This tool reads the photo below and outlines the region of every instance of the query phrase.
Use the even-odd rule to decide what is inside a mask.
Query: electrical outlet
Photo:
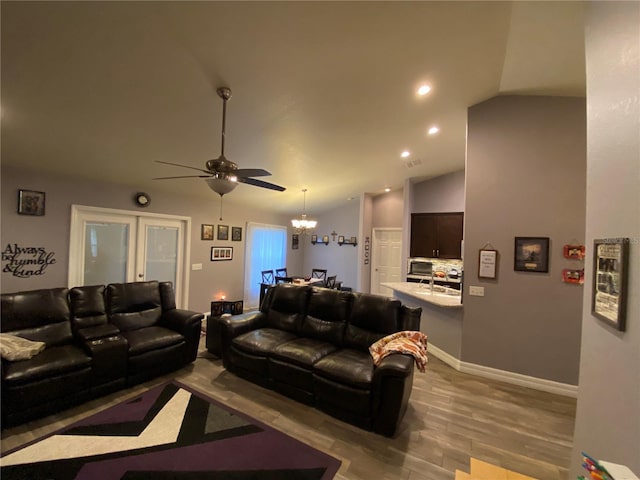
[[[199,264],[192,264],[192,269],[193,271],[198,270],[202,270],[203,266],[201,263],[197,263]]]
[[[474,296],[478,296],[483,297],[484,295],[484,287],[474,286],[470,286],[469,289],[469,295]]]

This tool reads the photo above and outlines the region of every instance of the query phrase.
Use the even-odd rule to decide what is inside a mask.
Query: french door
[[[72,209],[69,264],[69,286],[91,285],[153,280],[172,282],[174,286],[176,305],[186,309],[188,285],[188,269],[190,218],[88,207],[73,205]]]

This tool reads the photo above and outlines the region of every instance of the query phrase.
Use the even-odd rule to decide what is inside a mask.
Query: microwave
[[[432,261],[426,258],[414,257],[414,258],[408,258],[407,275],[422,276],[426,276],[430,277],[432,273],[433,265]]]

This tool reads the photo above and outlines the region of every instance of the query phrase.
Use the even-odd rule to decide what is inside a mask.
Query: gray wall
[[[465,170],[455,172],[443,175],[414,184],[413,191],[413,213],[432,213],[463,212],[465,207],[464,203],[465,195]]]
[[[344,286],[355,288],[357,281],[357,248],[349,245],[338,246],[337,240],[340,235],[348,239],[353,236],[358,237],[359,205],[358,200],[352,200],[345,205],[312,217],[318,221],[318,225],[314,233],[320,239],[325,235],[329,236],[329,245],[319,244],[311,245],[309,235],[303,236],[301,242],[305,243],[304,274],[309,275],[312,268],[323,268],[328,270],[327,275],[337,275],[337,280],[342,281]],[[334,238],[331,234],[334,230],[337,234]]]
[[[404,201],[403,189],[399,189],[384,194],[378,195],[372,198],[372,228],[402,228],[402,220]]]
[[[244,247],[247,221],[286,225],[290,220],[288,216],[276,215],[268,211],[248,210],[233,203],[233,195],[241,195],[240,187],[224,199],[223,222],[219,221],[219,197],[212,192],[211,201],[152,191],[148,191],[152,199],[151,205],[143,210],[136,207],[132,199],[135,192],[129,187],[6,167],[2,167],[1,184],[2,211],[0,244],[4,250],[8,244],[16,243],[22,246],[44,247],[48,251],[54,252],[56,263],[49,266],[41,276],[26,278],[18,278],[7,272],[2,272],[2,292],[6,292],[66,286],[68,277],[68,263],[71,204],[189,216],[192,220],[190,263],[202,263],[204,269],[190,272],[189,309],[206,312],[210,310],[210,301],[224,293],[228,299],[242,299],[244,280]],[[16,214],[18,189],[28,189],[46,192],[46,215],[41,217],[20,215]],[[202,223],[243,227],[243,238],[241,242],[200,241],[200,227]],[[234,260],[226,262],[210,262],[210,249],[212,245],[234,246]],[[291,250],[289,237],[288,256],[288,267],[293,270],[302,270],[303,250]]]
[[[628,465],[636,474],[640,476],[640,295],[640,152],[640,4],[636,2],[594,2],[588,4],[586,26],[587,103],[588,119],[586,243],[588,250],[582,321],[582,346],[579,389],[571,473],[571,479],[585,472],[580,466],[580,452],[584,451],[597,458]],[[593,275],[591,247],[595,238],[626,237],[631,238],[626,333],[618,332],[593,317],[590,312]]]
[[[562,268],[580,267],[580,263],[562,258],[563,244],[584,242],[586,137],[585,101],[581,98],[504,96],[495,98],[469,108],[466,173],[465,228],[465,283],[462,357],[463,361],[577,386],[578,374],[583,290],[581,286],[561,283]],[[514,272],[513,268],[514,236],[532,236],[551,237],[549,273]],[[477,280],[478,251],[488,242],[499,251],[498,280]],[[470,284],[485,287],[485,297],[472,297],[467,294]]]

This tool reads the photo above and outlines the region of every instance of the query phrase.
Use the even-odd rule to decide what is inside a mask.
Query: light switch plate
[[[484,295],[484,287],[474,286],[470,286],[469,289],[469,295],[474,296],[478,296],[483,297]]]
[[[192,270],[202,270],[203,266],[201,263],[196,263],[198,264],[192,264]]]

